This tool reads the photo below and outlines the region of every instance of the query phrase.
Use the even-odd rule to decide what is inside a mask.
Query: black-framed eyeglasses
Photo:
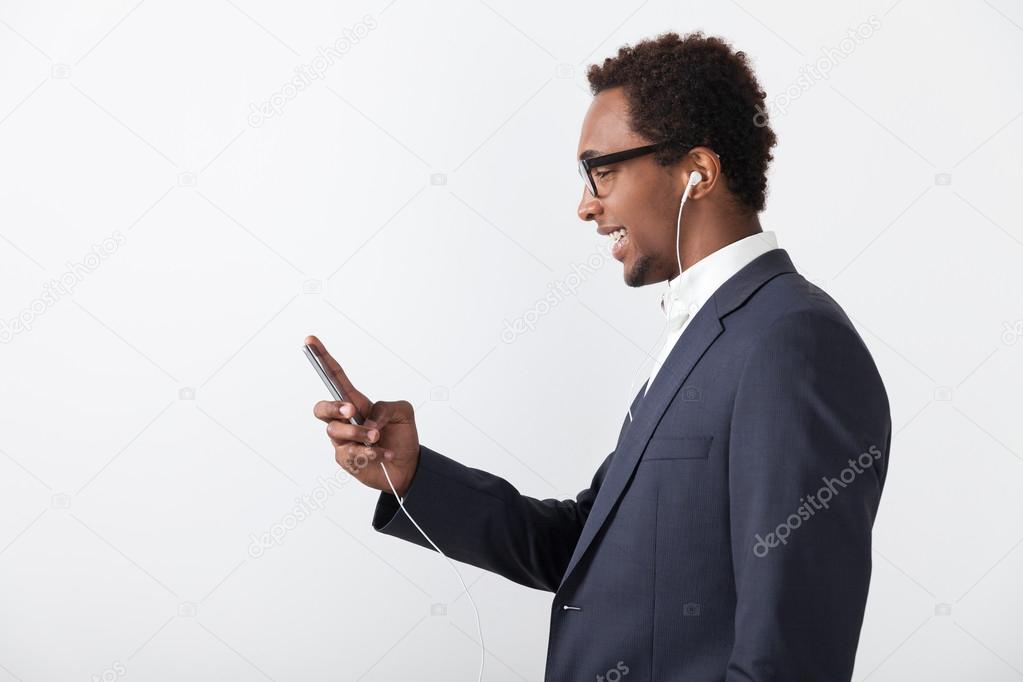
[[[667,142],[662,142],[597,156],[580,159],[578,163],[578,171],[585,183],[586,187],[594,198],[598,198],[598,191],[592,175],[592,169],[603,166],[624,161],[655,152],[667,144]]]

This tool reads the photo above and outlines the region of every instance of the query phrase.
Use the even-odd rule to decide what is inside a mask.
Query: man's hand
[[[336,462],[366,486],[386,492],[393,492],[379,463],[383,462],[399,496],[404,498],[412,479],[419,459],[419,444],[412,405],[406,401],[384,401],[372,402],[352,385],[344,371],[315,336],[307,336],[304,342],[316,348],[328,372],[348,401],[319,401],[314,407],[314,415],[327,424],[326,430],[334,448]],[[357,412],[366,419],[362,425],[352,424],[347,420]]]

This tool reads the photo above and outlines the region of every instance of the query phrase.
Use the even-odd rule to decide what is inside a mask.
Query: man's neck
[[[698,233],[689,235],[689,240],[682,243],[680,248],[683,271],[712,253],[730,244],[763,231],[757,213],[747,215],[729,215],[725,219],[717,221]]]

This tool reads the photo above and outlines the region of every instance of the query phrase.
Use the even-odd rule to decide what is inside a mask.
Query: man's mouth
[[[624,249],[628,245],[629,239],[626,228],[620,228],[609,234],[608,237],[611,241],[611,255],[617,260],[623,260]]]

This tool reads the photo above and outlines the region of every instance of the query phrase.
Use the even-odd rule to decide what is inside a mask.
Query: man
[[[546,680],[640,680],[816,682],[851,679],[871,570],[871,533],[887,469],[891,430],[887,395],[870,353],[837,302],[797,273],[789,257],[757,220],[765,202],[766,172],[775,140],[764,115],[764,97],[745,59],[721,40],[697,34],[668,34],[623,49],[588,74],[594,98],[582,126],[579,149],[585,183],[578,216],[617,241],[613,250],[629,287],[669,282],[661,304],[669,325],[667,343],[626,416],[615,448],[574,501],[526,497],[501,478],[462,465],[418,443],[412,407],[406,402],[371,402],[354,388],[335,361],[330,366],[352,402],[318,402],[314,414],[326,422],[339,464],[381,493],[372,522],[377,530],[427,547],[427,543],[401,512],[378,463],[382,459],[407,509],[446,554],[528,586],[553,592]],[[370,418],[361,427],[343,421],[356,409]]]

